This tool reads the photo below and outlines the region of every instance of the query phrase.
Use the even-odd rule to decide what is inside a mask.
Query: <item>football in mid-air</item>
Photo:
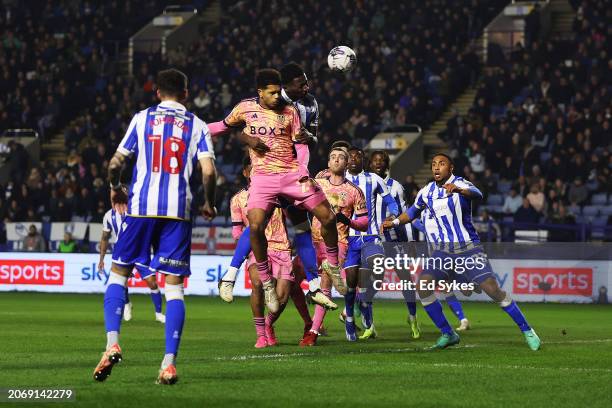
[[[336,46],[329,52],[328,57],[328,66],[332,71],[347,72],[351,71],[354,67],[357,61],[355,52],[349,47],[345,46]]]

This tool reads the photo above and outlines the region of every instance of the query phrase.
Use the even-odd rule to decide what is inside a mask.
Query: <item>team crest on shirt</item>
[[[283,115],[277,115],[277,119],[278,121],[283,122],[285,120],[285,116]]]
[[[257,119],[258,117],[256,113],[253,113],[252,117],[251,115],[251,119]]]

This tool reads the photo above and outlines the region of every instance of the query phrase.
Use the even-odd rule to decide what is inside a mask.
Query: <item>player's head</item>
[[[349,159],[348,167],[349,171],[353,174],[357,174],[362,172],[364,165],[364,152],[362,149],[353,146],[348,149]]]
[[[280,72],[282,81],[282,85],[287,95],[294,101],[302,98],[306,96],[309,90],[309,86],[307,77],[302,68],[296,62],[290,62],[281,68]]]
[[[275,109],[280,105],[281,99],[281,77],[279,72],[274,69],[262,69],[256,72],[256,84],[258,95],[260,99],[260,103],[266,108],[271,109]]]
[[[431,167],[434,180],[437,183],[442,183],[446,181],[451,175],[454,169],[453,160],[446,154],[442,153],[438,153],[433,156]]]
[[[375,173],[382,178],[386,177],[390,164],[390,158],[387,152],[383,150],[374,150],[370,155],[370,171]]]
[[[344,175],[346,171],[348,164],[349,158],[349,154],[347,149],[343,147],[336,147],[331,149],[328,158],[328,167],[331,173],[335,175]]]
[[[172,68],[171,69],[163,70],[158,73],[156,81],[156,89],[157,97],[161,100],[169,99],[178,101],[182,101],[186,99],[188,95],[188,78],[184,73],[176,69]]]
[[[242,163],[243,167],[242,173],[246,180],[249,181],[251,172],[252,166],[251,160],[249,155],[246,155],[244,158]]]
[[[351,144],[347,141],[343,140],[339,140],[332,143],[331,148],[342,147],[348,150],[351,148]]]

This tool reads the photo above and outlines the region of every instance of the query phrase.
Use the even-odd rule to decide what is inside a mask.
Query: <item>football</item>
[[[328,55],[328,66],[332,71],[347,72],[351,71],[354,67],[357,61],[355,52],[349,47],[345,46],[337,46],[330,51]]]

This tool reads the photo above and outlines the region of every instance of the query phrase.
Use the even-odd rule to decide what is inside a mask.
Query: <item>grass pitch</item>
[[[134,319],[123,323],[121,338],[124,358],[104,384],[93,381],[92,372],[105,345],[101,295],[79,295],[20,293],[1,293],[0,298],[0,343],[3,351],[0,360],[0,388],[37,387],[74,388],[77,401],[66,406],[132,407],[159,406],[287,407],[303,405],[332,406],[509,407],[609,407],[612,403],[612,307],[591,305],[549,304],[522,304],[523,311],[545,344],[539,352],[531,352],[509,317],[494,304],[464,303],[465,310],[474,329],[462,335],[460,346],[442,351],[430,352],[422,350],[433,343],[438,333],[421,307],[418,311],[423,333],[419,341],[409,339],[406,307],[400,302],[377,301],[374,311],[379,339],[347,344],[337,312],[329,313],[325,322],[331,336],[320,338],[318,346],[306,349],[297,346],[303,326],[292,304],[276,325],[280,347],[254,350],[255,335],[247,300],[239,299],[229,306],[217,298],[187,297],[187,316],[178,363],[179,383],[172,387],[154,384],[164,350],[164,327],[153,320],[154,315],[149,296],[133,295]],[[445,312],[454,326],[457,322],[445,306]]]

